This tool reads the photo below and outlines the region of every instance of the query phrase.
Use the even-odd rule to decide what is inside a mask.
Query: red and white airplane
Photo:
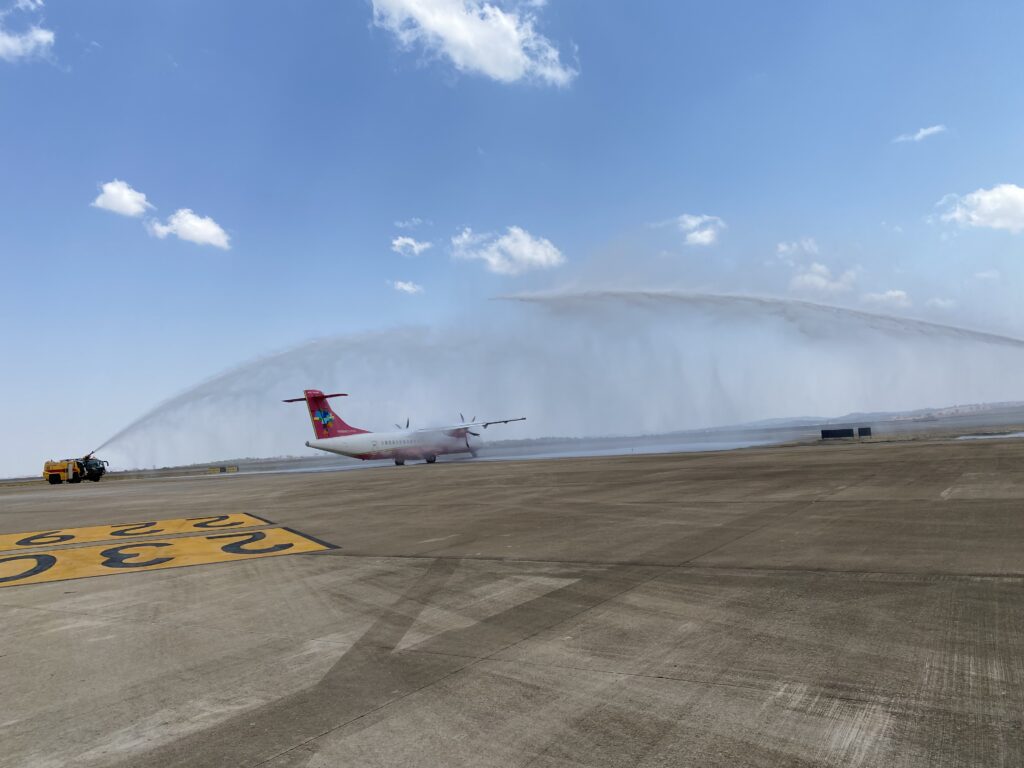
[[[328,398],[348,396],[344,393],[325,394],[318,390],[304,390],[304,397],[284,400],[287,403],[306,401],[316,439],[305,442],[308,447],[364,460],[391,459],[400,467],[408,460],[421,459],[434,464],[438,455],[466,453],[477,455],[469,440],[469,436],[480,436],[472,428],[523,421],[526,417],[478,422],[474,420],[451,426],[421,429],[409,429],[408,419],[404,430],[399,424],[396,432],[375,433],[350,426],[330,408]]]

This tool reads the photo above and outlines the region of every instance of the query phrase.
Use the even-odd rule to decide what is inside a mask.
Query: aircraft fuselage
[[[405,460],[423,460],[445,454],[472,453],[471,449],[467,446],[465,437],[455,437],[443,431],[402,430],[402,431],[376,433],[372,432],[311,440],[306,443],[308,447],[364,460],[386,459]]]

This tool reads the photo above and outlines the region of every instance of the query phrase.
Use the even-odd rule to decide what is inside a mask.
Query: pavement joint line
[[[0,602],[0,608],[9,608],[48,613],[96,618],[107,621],[131,621],[137,623],[208,629],[219,631],[236,631],[233,629],[223,628],[210,624],[185,623],[160,619],[151,619],[135,617],[130,614],[119,614],[111,615],[107,614],[23,605]],[[649,578],[643,580],[632,586],[590,607],[596,607],[603,604],[636,587],[654,580],[662,574],[654,574]],[[270,639],[289,640],[299,639],[291,636],[262,633],[258,633],[263,637]],[[427,608],[437,607],[430,604],[410,599],[410,602],[419,607],[420,611]],[[344,647],[345,643],[314,638],[305,638],[303,640],[314,640]],[[498,653],[516,644],[512,644],[493,653]],[[579,613],[567,618],[575,618]],[[467,657],[481,659],[487,657]],[[659,566],[646,566],[653,569]]]
[[[808,509],[813,505],[815,500],[811,502],[783,515],[777,519],[771,520],[766,522],[762,525],[747,531],[728,541],[718,545],[698,555],[689,558],[681,563],[677,564],[679,566],[690,564],[697,560],[723,548],[729,546],[774,524],[782,521],[794,515],[798,512],[802,512]]]
[[[376,560],[396,559],[403,560],[465,560],[474,562],[517,563],[562,566],[587,566],[597,568],[631,567],[642,568],[736,571],[746,573],[760,572],[848,576],[869,576],[892,577],[909,581],[935,579],[1024,581],[1024,571],[1002,572],[912,571],[895,571],[860,569],[837,569],[806,567],[762,565],[752,566],[693,562],[694,558],[677,563],[635,561],[575,560],[561,560],[474,555],[406,554],[378,554],[349,552],[339,549],[295,554],[292,558],[329,556]],[[21,607],[16,604],[0,602],[0,606]],[[196,568],[206,565],[218,565],[222,563],[204,563],[191,567]],[[695,557],[705,557],[706,553]]]
[[[208,623],[186,623],[164,619],[141,618],[127,614],[114,615],[31,606],[4,603],[0,603],[0,609],[6,608],[17,609],[62,615],[87,617],[105,621],[126,622],[159,626],[168,626],[197,629],[202,629],[237,634],[237,629],[222,627]],[[298,638],[286,635],[270,634],[246,630],[246,634],[262,637],[271,640],[297,640],[302,642],[312,640],[342,647],[347,647],[345,643],[317,638]]]
[[[480,662],[515,665],[520,664],[539,668],[572,670],[617,677],[666,680],[703,686],[737,688],[762,692],[769,689],[765,687],[751,684],[701,679],[670,675],[611,670],[582,666],[542,662],[525,659],[506,659],[489,657],[477,657]],[[874,704],[883,703],[889,695],[892,699],[903,696],[898,692],[881,691],[882,695],[877,698],[864,698],[821,691],[821,693],[829,698],[861,704]],[[410,648],[408,652],[457,658],[474,658],[458,654],[435,651],[426,651]],[[805,684],[798,680],[790,679],[782,682],[798,684]]]
[[[347,552],[340,548],[332,551],[303,553],[294,557],[306,556],[317,557],[332,556],[364,559],[453,560],[466,560],[475,562],[518,563],[563,566],[585,566],[610,568],[625,567],[698,570],[702,569],[747,572],[783,573],[827,575],[876,576],[902,578],[909,581],[937,579],[986,580],[1024,580],[1024,571],[1014,572],[988,572],[982,573],[943,571],[901,571],[838,569],[767,565],[747,566],[707,563],[695,563],[690,560],[677,563],[626,561],[557,560],[474,555],[403,554],[376,554]]]
[[[731,540],[709,550],[700,555],[691,558],[678,565],[684,565],[692,563],[697,560],[734,543],[750,535],[752,535],[772,525],[787,519],[800,512],[808,510],[818,502],[826,497],[851,487],[850,485],[844,484],[822,492],[813,497],[806,505],[797,508],[775,520],[768,521],[763,525],[749,531]]]
[[[781,682],[808,686],[818,689],[818,694],[834,700],[866,705],[879,704],[886,706],[888,710],[920,714],[926,711],[932,714],[945,714],[954,713],[958,710],[919,702],[899,691],[879,690],[879,697],[860,697],[829,692],[818,685],[806,683],[792,678]],[[542,668],[549,668],[588,672],[610,676],[649,679],[658,679],[709,687],[721,687],[764,692],[770,690],[763,686],[742,683],[705,680],[669,675],[661,675],[604,670],[570,665],[551,664],[521,659],[498,659],[486,658],[480,660],[491,663],[521,664]],[[443,654],[435,652],[419,651],[421,653],[434,653],[459,657],[455,654]],[[1004,718],[1005,721],[1017,721],[1013,718]],[[903,702],[897,707],[890,706],[898,702]]]
[[[601,600],[555,622],[492,652],[485,657],[481,657],[480,661],[492,659],[495,654],[503,652],[535,637],[542,632],[549,631],[590,611],[596,609],[641,586],[646,585],[660,577],[661,574],[655,573]]]

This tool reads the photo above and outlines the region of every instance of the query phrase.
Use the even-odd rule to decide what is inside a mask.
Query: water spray
[[[515,437],[591,437],[661,433],[791,417],[832,417],[855,411],[896,411],[958,403],[1021,400],[1020,380],[1024,379],[1024,340],[966,328],[781,298],[659,291],[587,291],[510,296],[492,306],[470,324],[444,328],[403,328],[320,339],[232,368],[164,402],[111,437],[98,450],[108,450],[125,466],[153,466],[237,458],[303,454],[308,423],[278,406],[278,400],[306,387],[343,387],[349,394],[345,418],[375,431],[390,429],[394,413],[411,413],[423,427],[448,423],[461,407],[480,412],[522,412],[531,418]]]

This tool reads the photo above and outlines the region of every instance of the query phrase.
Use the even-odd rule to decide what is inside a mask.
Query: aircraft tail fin
[[[300,398],[286,399],[285,403],[306,401],[307,406],[316,438],[321,439],[367,433],[366,430],[359,429],[349,425],[337,414],[333,410],[328,402],[328,398],[347,396],[343,393],[324,394],[321,390],[304,390],[304,396]]]

